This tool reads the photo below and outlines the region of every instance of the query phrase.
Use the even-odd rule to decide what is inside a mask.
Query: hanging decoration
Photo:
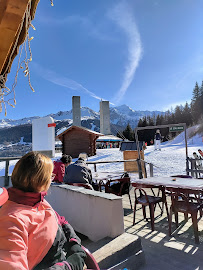
[[[6,107],[7,105],[15,107],[16,103],[15,86],[16,88],[18,75],[20,71],[23,71],[25,77],[27,78],[30,89],[34,92],[35,91],[31,83],[31,79],[29,65],[32,60],[31,43],[34,37],[29,35],[29,31],[30,27],[34,30],[36,30],[34,26],[33,26],[31,22],[34,18],[34,16],[39,0],[28,0],[28,3],[25,12],[23,16],[13,43],[11,47],[12,47],[11,51],[8,56],[5,62],[0,75],[0,113],[2,112],[3,106],[5,111],[5,116],[7,115],[7,111]],[[7,76],[10,71],[12,63],[15,57],[19,53],[19,58],[15,77],[14,82],[11,89],[6,86]],[[52,0],[50,0],[52,6],[54,5]],[[21,44],[20,51],[19,51],[19,47]]]

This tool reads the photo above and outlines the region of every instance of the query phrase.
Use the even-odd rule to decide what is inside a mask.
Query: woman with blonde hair
[[[53,164],[50,158],[38,152],[30,152],[21,158],[16,164],[11,177],[13,187],[8,189],[9,199],[0,209],[0,269],[4,270],[16,269],[20,270],[41,269],[82,270],[84,265],[84,260],[86,256],[81,246],[80,240],[76,235],[73,229],[64,218],[59,216],[53,209],[48,202],[44,199],[50,186],[52,178]]]

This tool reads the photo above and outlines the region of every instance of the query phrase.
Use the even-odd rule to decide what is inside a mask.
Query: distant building
[[[102,136],[102,134],[83,127],[75,126],[71,126],[59,134],[58,133],[57,137],[62,143],[62,153],[65,154],[71,155],[74,159],[78,157],[80,153],[87,153],[88,156],[92,156],[96,155],[96,141],[99,136]]]
[[[99,136],[97,140],[96,139],[96,144],[97,148],[101,149],[106,148],[119,148],[120,146],[120,144],[123,140],[120,138],[113,135],[105,135],[103,136]]]

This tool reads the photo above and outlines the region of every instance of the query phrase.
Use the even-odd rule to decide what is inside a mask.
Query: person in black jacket
[[[162,139],[161,134],[159,129],[156,130],[154,141],[155,139],[155,150],[161,150],[161,144],[160,146],[161,141],[161,137]]]
[[[92,185],[92,174],[91,170],[87,165],[84,159],[84,158],[79,157],[77,161],[67,167],[66,168],[66,169],[63,181],[68,184],[69,183],[83,183]]]

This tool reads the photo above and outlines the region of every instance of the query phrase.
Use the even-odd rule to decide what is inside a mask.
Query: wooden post
[[[9,186],[9,160],[6,160],[5,173],[5,181],[4,184],[5,182],[5,187]]]
[[[194,177],[194,160],[192,158],[191,163],[191,176]]]
[[[185,144],[186,156],[186,172],[188,176],[189,174],[189,172],[187,170],[189,168],[188,159],[188,154],[187,141],[186,126],[185,122],[184,124],[184,128],[185,138]]]
[[[144,166],[144,177],[147,178],[147,172],[146,168],[146,164],[143,160]]]
[[[194,159],[194,163],[195,171],[196,178],[198,178],[198,174],[197,169],[198,171],[197,166],[196,159]]]
[[[153,177],[153,164],[151,163],[149,163],[150,169],[150,177]]]
[[[142,179],[143,177],[142,173],[141,158],[139,144],[137,131],[137,127],[135,130],[135,139],[137,147],[138,155],[137,163],[138,165],[139,179]]]
[[[97,171],[96,166],[96,162],[94,165],[94,171],[96,172]]]

